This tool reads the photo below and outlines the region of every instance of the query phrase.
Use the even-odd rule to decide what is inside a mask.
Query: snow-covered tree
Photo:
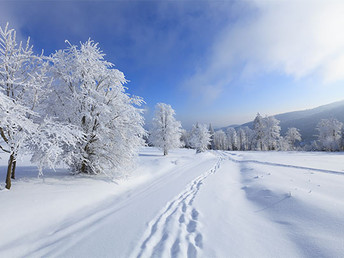
[[[175,112],[170,105],[163,103],[158,103],[155,108],[155,115],[153,119],[152,128],[150,131],[150,142],[155,146],[163,150],[163,155],[168,155],[168,151],[171,149],[181,147],[181,123],[175,119]]]
[[[237,150],[238,141],[237,136],[236,130],[232,127],[229,127],[226,131],[227,138],[228,142],[228,150]]]
[[[281,129],[279,125],[280,121],[275,118],[276,117],[271,116],[270,117],[266,117],[263,121],[265,125],[264,126],[265,131],[264,134],[264,142],[267,147],[268,150],[277,150],[278,148],[280,137],[280,131]]]
[[[254,131],[247,126],[245,126],[242,128],[245,133],[245,141],[243,143],[243,150],[249,150],[254,149],[254,141],[255,135]]]
[[[27,137],[29,135],[36,131],[37,126],[30,118],[36,115],[29,106],[32,104],[31,93],[35,86],[34,74],[41,61],[40,57],[34,55],[28,39],[26,44],[17,43],[15,30],[8,28],[8,23],[3,30],[0,26],[0,113],[0,131],[1,139],[0,148],[5,152],[9,154],[8,166],[6,180],[6,188],[10,189],[11,185],[11,174],[13,179],[15,174],[16,161],[19,150]]]
[[[281,136],[279,140],[278,141],[278,150],[282,151],[286,151],[293,150],[292,148],[286,139],[286,138]]]
[[[245,150],[245,142],[247,141],[246,136],[246,134],[244,130],[242,129],[244,128],[240,128],[237,130],[238,146],[238,150]]]
[[[105,60],[104,55],[96,43],[89,39],[78,47],[69,43],[67,49],[57,51],[51,58],[53,81],[53,90],[50,95],[50,104],[47,108],[50,114],[56,116],[60,122],[68,123],[80,129],[83,137],[74,149],[66,148],[65,151],[72,152],[68,165],[76,172],[96,174],[101,172],[115,174],[122,168],[131,164],[132,160],[137,154],[138,148],[144,144],[143,135],[144,135],[142,111],[139,107],[143,101],[140,97],[133,97],[126,93],[126,80],[123,73],[113,68],[113,64]]]
[[[41,173],[43,167],[48,167],[52,168],[63,159],[60,155],[62,145],[68,146],[75,144],[78,138],[76,130],[68,125],[59,123],[49,116],[46,112],[46,108],[48,101],[48,96],[51,89],[51,80],[48,75],[50,66],[43,54],[39,55],[34,54],[33,48],[28,39],[26,44],[16,42],[16,30],[8,29],[8,23],[4,29],[0,28],[0,118],[0,131],[1,137],[0,148],[5,152],[9,153],[9,159],[6,180],[6,188],[11,188],[11,178],[15,178],[15,171],[18,154],[22,151],[29,152],[40,159],[33,158],[32,161],[39,167]]]
[[[263,118],[259,113],[258,113],[253,123],[253,127],[255,135],[254,138],[254,149],[259,150],[274,150],[278,149],[280,138],[280,131],[281,129],[279,125],[279,120],[278,120],[272,116]]]
[[[196,153],[204,152],[208,148],[210,141],[211,136],[207,127],[207,125],[203,124],[197,124],[192,126],[194,127],[192,128],[190,142],[192,147],[196,149]]]
[[[341,132],[340,148],[342,150],[344,150],[344,127],[343,125]]]
[[[32,134],[34,136],[29,138],[25,144],[25,148],[32,154],[31,162],[37,165],[39,171],[39,175],[43,175],[43,168],[55,168],[56,165],[62,163],[69,163],[73,161],[72,158],[73,157],[72,152],[76,147],[80,139],[82,139],[82,135],[79,129],[73,125],[60,123],[55,121],[50,118],[45,118],[39,125],[36,132]]]
[[[23,144],[28,137],[37,130],[37,124],[33,123],[29,118],[28,120],[28,114],[35,115],[31,110],[26,107],[21,105],[17,105],[12,99],[0,92],[0,125],[1,143],[0,147],[2,151],[8,153],[9,155],[6,178],[6,188],[9,189],[11,188],[11,178],[15,179],[15,174],[16,162],[18,154],[20,149],[23,148]]]
[[[182,146],[186,148],[192,148],[190,142],[190,132],[184,129],[182,129],[181,132],[181,138]]]
[[[285,140],[288,144],[288,149],[293,150],[295,150],[295,144],[297,141],[301,141],[301,135],[298,129],[293,127],[292,128],[288,128],[288,129],[285,136]]]
[[[256,150],[265,150],[264,138],[265,134],[265,125],[263,117],[258,113],[256,117],[253,122],[254,138],[254,143],[253,143],[255,151]]]
[[[319,146],[321,150],[330,151],[336,151],[340,150],[341,136],[343,125],[344,124],[340,122],[336,119],[333,118],[329,119],[323,119],[318,123],[317,128],[316,128],[319,134],[318,133],[318,138]]]
[[[228,140],[226,134],[221,130],[214,132],[214,149],[219,150],[227,150],[228,148]]]
[[[0,28],[0,132],[1,138],[0,143],[0,147],[4,152],[9,153],[9,159],[6,180],[6,188],[10,189],[11,185],[11,178],[15,178],[15,171],[18,154],[22,151],[29,151],[34,154],[40,150],[42,159],[32,161],[42,168],[46,166],[53,168],[56,163],[58,152],[56,152],[54,162],[43,162],[43,156],[47,157],[52,154],[52,149],[57,150],[61,144],[61,137],[57,137],[58,133],[68,137],[68,140],[63,140],[64,144],[73,144],[76,140],[74,129],[69,130],[68,126],[62,125],[57,123],[47,116],[43,103],[46,102],[48,93],[50,89],[50,79],[47,75],[50,66],[43,55],[35,55],[28,39],[26,44],[16,42],[16,31],[8,28],[8,23],[4,29]],[[50,135],[46,138],[42,137],[43,132]],[[56,134],[51,133],[58,127],[59,129]]]
[[[213,128],[211,123],[210,125],[209,123],[209,127],[208,129],[211,136],[210,145],[207,147],[210,149],[215,149],[214,136],[215,133]]]

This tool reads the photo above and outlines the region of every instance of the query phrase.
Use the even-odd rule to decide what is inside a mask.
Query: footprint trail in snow
[[[192,258],[197,257],[202,250],[203,246],[203,238],[202,234],[198,229],[199,217],[199,213],[193,205],[194,200],[204,181],[208,176],[215,173],[220,166],[223,156],[217,162],[213,168],[195,179],[187,186],[185,190],[172,200],[166,206],[158,215],[155,219],[150,222],[146,231],[139,245],[135,250],[132,256],[136,258],[155,257],[185,257]]]

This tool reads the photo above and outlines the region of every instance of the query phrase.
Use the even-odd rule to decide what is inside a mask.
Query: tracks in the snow
[[[203,249],[203,238],[202,234],[199,230],[199,213],[193,205],[194,200],[204,180],[210,175],[215,173],[220,166],[220,164],[223,158],[221,156],[215,165],[215,166],[205,173],[193,180],[186,188],[183,192],[182,192],[170,202],[166,206],[158,215],[154,220],[150,222],[148,227],[138,247],[131,256],[136,258],[147,257],[197,257],[197,254]]]
[[[297,169],[312,171],[338,175],[344,176],[344,173],[341,171],[328,170],[324,169],[320,169],[308,167],[292,165],[284,164],[269,162],[254,160],[239,160],[232,157],[237,155],[236,154],[228,153],[229,152],[225,152],[220,156],[226,157],[230,160],[236,163],[250,163],[262,165],[278,167],[283,167]],[[220,154],[219,151],[218,154]]]

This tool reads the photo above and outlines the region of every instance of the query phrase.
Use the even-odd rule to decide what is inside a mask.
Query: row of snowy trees
[[[156,108],[156,113],[153,122],[153,126],[150,132],[149,142],[154,146],[160,147],[164,151],[164,155],[167,155],[169,149],[175,148],[180,146],[184,146],[188,148],[194,148],[198,152],[202,152],[207,149],[222,150],[296,150],[296,142],[301,141],[301,136],[297,128],[289,128],[284,138],[280,134],[280,130],[279,121],[273,117],[262,117],[259,113],[256,117],[253,124],[253,130],[246,126],[237,130],[231,127],[224,132],[223,130],[214,131],[211,124],[208,129],[206,125],[196,123],[193,127],[191,131],[182,130],[180,122],[175,121],[173,109],[168,105],[160,103]]]
[[[180,122],[175,119],[175,112],[170,105],[160,103],[156,105],[155,115],[153,119],[152,127],[149,133],[148,142],[152,145],[157,147],[163,150],[164,155],[167,155],[170,149],[177,148],[182,146],[196,149],[197,153],[202,152],[208,149],[221,150],[296,150],[295,143],[301,141],[301,136],[297,128],[289,128],[284,138],[280,134],[280,130],[279,121],[273,117],[263,117],[258,113],[253,123],[253,129],[246,127],[240,128],[236,130],[230,126],[225,132],[222,130],[214,131],[211,125],[207,128],[206,124],[195,124],[190,131],[183,130]]]
[[[211,125],[209,127],[209,131],[211,134],[211,143],[209,147],[210,149],[221,150],[264,150],[280,150],[285,151],[289,150],[324,151],[337,151],[344,150],[344,129],[343,124],[336,119],[323,119],[316,125],[317,136],[316,134],[317,140],[308,145],[300,146],[301,140],[301,135],[298,129],[293,127],[288,129],[284,136],[280,136],[280,130],[279,121],[272,116],[270,117],[263,117],[258,113],[253,122],[253,130],[246,126],[237,129],[230,127],[225,132],[222,130],[214,131]]]
[[[214,132],[213,128],[209,125],[209,132],[211,133],[212,137],[210,148],[217,150],[244,150],[242,151],[251,150],[295,150],[297,141],[301,141],[301,136],[297,128],[289,128],[284,137],[280,136],[280,130],[279,121],[273,117],[263,117],[258,113],[253,123],[253,130],[246,126],[237,129],[230,127],[225,131],[219,130]]]
[[[344,131],[343,124],[334,118],[321,120],[315,129],[318,131],[317,140],[310,145],[306,145],[302,149],[300,145],[301,139],[301,135],[298,129],[293,127],[288,129],[283,137],[280,134],[281,129],[279,125],[280,122],[273,116],[267,117],[263,117],[258,113],[253,122],[252,129],[246,126],[237,129],[230,127],[225,131],[221,130],[214,131],[210,123],[208,130],[206,125],[197,123],[193,127],[191,131],[182,130],[180,122],[176,121],[174,117],[175,113],[170,105],[159,103],[156,107],[156,113],[153,122],[153,126],[150,132],[149,142],[153,145],[162,148],[165,156],[169,149],[184,146],[188,148],[194,148],[198,152],[202,152],[207,149],[222,150],[243,150],[241,151],[252,150],[262,151],[277,150],[287,151],[294,150],[309,150],[336,151],[344,149]]]
[[[116,173],[130,162],[144,142],[142,138],[144,134],[142,111],[139,107],[143,100],[138,97],[133,97],[127,94],[125,85],[126,81],[123,73],[113,68],[113,64],[104,60],[104,55],[96,43],[90,40],[77,46],[71,44],[67,41],[68,47],[49,56],[39,55],[34,54],[29,38],[25,44],[17,42],[15,30],[9,29],[7,24],[5,28],[0,28],[0,149],[9,155],[6,182],[6,188],[11,189],[11,178],[15,178],[15,169],[18,156],[22,153],[32,153],[32,162],[36,164],[41,172],[44,167],[54,168],[58,163],[63,162],[69,166],[72,171],[95,174],[102,172]]]
[[[180,122],[175,120],[175,112],[170,105],[162,103],[157,103],[155,110],[155,115],[153,119],[152,127],[149,133],[149,143],[163,150],[163,154],[167,155],[169,150],[175,148],[185,146],[186,141],[190,147],[195,148],[197,153],[205,151],[210,143],[211,139],[211,135],[207,128],[207,126],[203,124],[195,124],[192,129],[189,135],[185,138],[185,130],[182,129]]]

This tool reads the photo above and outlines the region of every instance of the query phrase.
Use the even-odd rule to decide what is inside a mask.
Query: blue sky
[[[99,43],[108,60],[127,76],[129,93],[143,97],[146,102],[145,108],[148,125],[156,103],[163,102],[172,105],[184,127],[189,128],[194,122],[211,123],[216,127],[247,122],[253,118],[257,112],[268,115],[308,108],[344,99],[344,17],[344,1],[301,0],[297,1],[107,1],[41,1],[0,1],[0,22],[2,26],[8,21],[22,39],[30,36],[37,52],[44,49],[46,55],[66,47],[65,39],[74,44],[86,41],[89,37]]]

